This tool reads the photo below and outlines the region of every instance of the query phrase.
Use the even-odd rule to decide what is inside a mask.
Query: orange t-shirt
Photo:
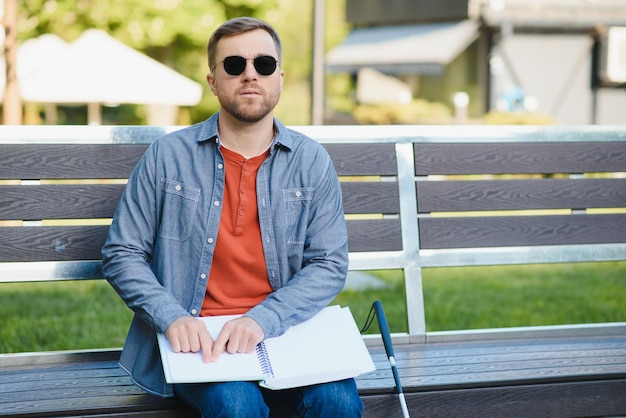
[[[201,311],[201,316],[240,314],[244,313],[265,299],[272,290],[267,276],[258,215],[256,188],[256,177],[258,169],[268,155],[269,150],[258,156],[247,159],[234,151],[221,147],[225,162],[225,187],[222,212],[213,260],[206,292]]]

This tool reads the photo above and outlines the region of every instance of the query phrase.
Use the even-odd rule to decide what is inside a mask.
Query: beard
[[[228,113],[238,121],[248,123],[254,123],[258,122],[267,116],[274,109],[278,102],[280,95],[279,91],[273,92],[269,94],[258,85],[246,85],[235,91],[232,96],[218,95],[218,97],[222,110]],[[260,98],[248,99],[239,97],[239,91],[252,87],[260,93]]]

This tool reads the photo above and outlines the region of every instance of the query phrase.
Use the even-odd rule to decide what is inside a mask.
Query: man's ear
[[[217,96],[216,83],[214,75],[210,72],[207,75],[207,82],[212,92],[215,96]]]

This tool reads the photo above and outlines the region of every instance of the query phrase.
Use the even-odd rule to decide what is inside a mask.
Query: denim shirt
[[[220,154],[216,115],[203,122],[165,135],[151,145],[132,173],[119,204],[103,249],[103,274],[135,315],[119,362],[138,385],[157,396],[172,396],[173,390],[165,381],[154,332],[163,333],[174,320],[185,315],[198,316],[206,290],[218,233],[224,190],[224,157]],[[275,135],[269,154],[257,173],[258,210],[264,255],[269,282],[273,291],[265,300],[244,314],[258,322],[267,338],[281,335],[290,327],[311,317],[329,303],[343,287],[348,266],[347,237],[339,182],[328,154],[320,144],[302,134],[286,128],[275,119]]]

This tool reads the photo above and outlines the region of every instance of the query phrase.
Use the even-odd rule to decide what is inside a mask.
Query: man
[[[149,392],[161,396],[177,395],[207,417],[256,417],[288,413],[303,416],[360,416],[363,408],[353,379],[282,391],[263,390],[256,382],[231,382],[168,385],[165,381],[154,332],[164,332],[175,351],[202,352],[204,362],[216,361],[223,352],[250,352],[265,338],[279,336],[290,327],[315,315],[342,290],[347,270],[347,238],[338,179],[326,150],[310,138],[284,127],[272,114],[282,91],[284,72],[281,68],[281,42],[274,29],[265,22],[249,17],[229,20],[214,32],[208,44],[208,84],[220,103],[220,111],[206,121],[164,136],[151,146],[132,173],[103,248],[103,269],[105,276],[135,314],[120,362],[136,383]],[[227,323],[214,341],[197,315],[244,314]]]

